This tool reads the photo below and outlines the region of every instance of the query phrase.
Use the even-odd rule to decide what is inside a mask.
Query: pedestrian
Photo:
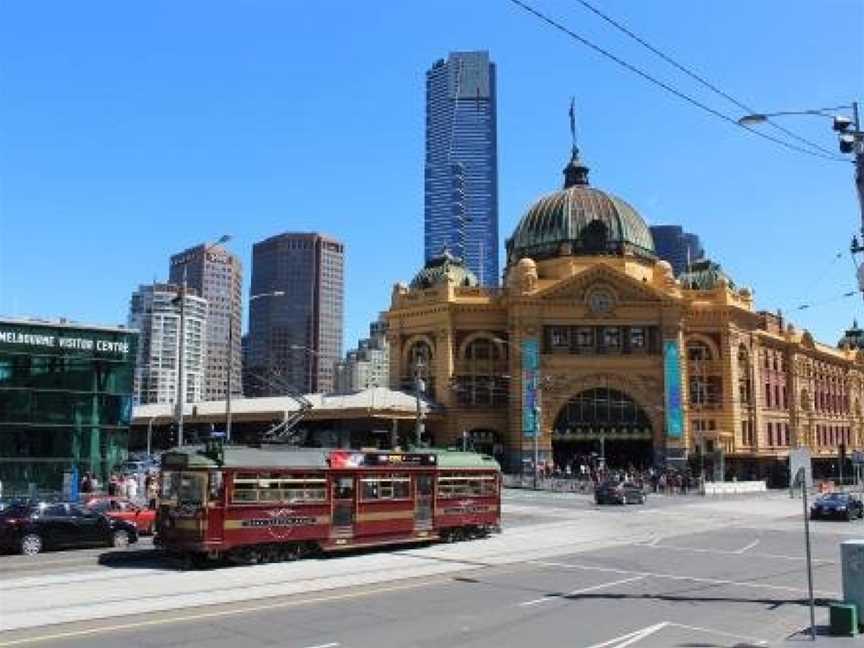
[[[125,481],[125,494],[128,499],[133,502],[137,499],[138,491],[138,482],[135,475],[129,475]]]
[[[89,472],[85,472],[80,485],[80,491],[85,494],[90,494],[93,490],[93,486],[91,476]]]
[[[154,510],[157,508],[158,486],[158,480],[155,476],[151,476],[150,482],[147,488],[148,507],[152,510]]]

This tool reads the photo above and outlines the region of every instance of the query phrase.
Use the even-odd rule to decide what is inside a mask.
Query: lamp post
[[[233,329],[232,322],[229,321],[228,350],[227,382],[226,405],[226,418],[225,439],[226,443],[230,443],[232,435],[232,412],[231,408],[232,400],[233,355],[233,348],[234,344],[233,337]],[[255,294],[249,297],[249,303],[255,300],[264,297],[275,297],[284,295],[284,291],[272,291],[273,292]]]
[[[424,429],[421,396],[421,392],[425,390],[425,384],[422,378],[422,371],[426,366],[421,357],[418,359],[415,365],[414,376],[415,398],[416,409],[415,426],[415,446],[420,447],[422,440],[422,436]]]
[[[738,120],[739,124],[747,127],[764,123],[771,117],[794,116],[815,116],[833,119],[833,130],[838,133],[839,152],[853,156],[852,162],[855,167],[855,182],[860,214],[860,229],[861,239],[856,235],[852,237],[851,249],[852,255],[864,253],[864,133],[861,128],[858,102],[853,102],[849,105],[816,109],[745,115]],[[864,261],[857,261],[857,279],[859,288],[864,294]],[[852,115],[836,114],[837,111],[850,111]]]
[[[179,293],[180,309],[177,390],[175,415],[177,420],[178,440],[178,447],[182,447],[184,443],[184,415],[185,393],[185,309],[187,289],[187,269],[189,260],[187,256],[181,262],[183,267],[182,282]],[[209,250],[218,245],[225,243],[231,239],[231,235],[223,235],[214,243],[205,245],[202,254],[206,255]]]

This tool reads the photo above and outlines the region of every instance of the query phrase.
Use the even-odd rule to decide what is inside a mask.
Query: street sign
[[[852,463],[855,465],[864,465],[864,451],[854,451],[852,454]]]
[[[791,450],[789,454],[790,487],[798,486],[799,473],[800,469],[804,468],[804,480],[806,487],[811,488],[813,484],[812,477],[812,469],[811,454],[809,448],[803,447]]]

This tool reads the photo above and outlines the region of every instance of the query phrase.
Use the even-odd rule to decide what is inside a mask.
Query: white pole
[[[182,284],[180,291],[180,311],[179,334],[178,365],[177,397],[176,410],[178,437],[178,447],[182,447],[184,443],[184,427],[185,379],[185,309],[187,285],[187,266],[184,259]]]

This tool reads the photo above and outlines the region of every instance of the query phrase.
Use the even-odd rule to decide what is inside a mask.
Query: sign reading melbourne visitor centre
[[[36,350],[40,348],[47,350],[76,351],[126,356],[130,351],[130,343],[126,335],[92,330],[70,329],[66,331],[61,327],[39,327],[23,326],[18,329],[0,328],[0,345],[8,345],[13,348],[18,347],[22,350]]]

